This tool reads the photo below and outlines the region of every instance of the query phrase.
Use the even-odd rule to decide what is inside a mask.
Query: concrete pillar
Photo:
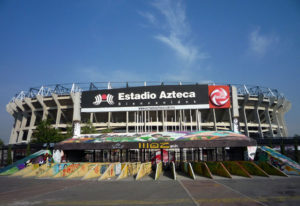
[[[51,94],[57,106],[57,113],[55,123],[55,128],[58,128],[59,123],[60,124],[62,112],[61,108],[61,104],[60,104],[58,99],[58,95],[54,93]]]
[[[27,97],[24,100],[25,102],[31,110],[32,111],[31,116],[29,128],[28,132],[27,141],[28,142],[32,141],[31,140],[31,139],[33,132],[33,128],[35,124],[36,120],[36,110],[32,103],[31,104],[31,99]]]
[[[262,130],[260,117],[258,108],[259,106],[263,100],[263,96],[261,93],[258,98],[258,101],[255,106],[255,111],[254,109],[256,119],[259,126],[258,127],[259,137],[262,138],[263,138],[263,134]]]
[[[269,123],[269,129],[268,127],[270,135],[273,139],[274,135],[272,127],[272,124],[269,112],[269,106],[266,106],[265,109],[265,115],[268,125]]]
[[[216,118],[215,109],[212,109],[213,117],[214,126],[214,130],[217,131],[217,125]]]
[[[126,112],[126,133],[130,132],[128,130],[128,128],[129,117],[129,113],[127,110]]]
[[[232,116],[231,118],[230,108],[229,110],[229,114],[231,126],[231,128],[235,133],[239,132],[239,110],[238,99],[238,95],[237,88],[235,86],[231,86],[231,90],[232,106]],[[249,96],[248,94],[247,99],[248,101]],[[247,130],[248,132],[248,128],[247,126]],[[233,120],[232,118],[233,116]]]
[[[23,112],[22,117],[22,118],[19,131],[18,139],[18,143],[21,143],[23,140],[24,130],[27,122],[28,116],[29,115],[25,112]]]
[[[73,134],[76,139],[76,137],[78,138],[80,137],[81,129],[80,130],[81,116],[81,110],[80,112],[81,106],[80,107],[81,100],[81,96],[80,92],[78,92],[72,93],[74,92],[70,93],[73,103]]]
[[[43,113],[42,120],[43,120],[47,119],[48,113],[49,113],[47,107],[44,102],[43,99],[44,98],[40,95],[36,95],[36,97],[38,101],[41,105],[43,109]]]
[[[243,104],[242,105],[242,113],[244,121],[244,126],[245,124],[244,128],[244,132],[246,136],[249,136],[248,125],[247,117],[246,112],[245,106],[248,101],[249,97],[249,95],[245,95]]]

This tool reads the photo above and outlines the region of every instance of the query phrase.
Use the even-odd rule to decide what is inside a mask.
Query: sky
[[[285,116],[290,136],[300,133],[300,93],[297,84],[300,78],[300,1],[284,0],[271,1],[265,0],[226,1],[218,0],[205,1],[197,0],[178,1],[174,0],[145,1],[141,0],[62,0],[41,1],[37,0],[18,1],[14,0],[0,0],[0,138],[7,143],[13,124],[13,118],[6,111],[6,105],[16,93],[30,88],[48,84],[101,81],[177,81],[196,82],[203,83],[212,82],[216,83],[257,85],[277,89],[292,103],[292,108]]]

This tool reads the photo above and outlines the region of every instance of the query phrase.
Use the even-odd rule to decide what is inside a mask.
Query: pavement
[[[196,176],[196,181],[182,174],[178,174],[176,181],[171,178],[169,174],[165,173],[159,180],[154,182],[153,176],[147,176],[140,181],[136,181],[131,177],[121,181],[117,181],[114,179],[103,181],[92,180],[84,181],[77,179],[41,179],[1,176],[0,179],[0,205],[17,206],[22,205],[62,205],[60,206],[69,205],[188,205],[256,205],[300,205],[300,177],[296,176],[284,177],[275,177],[277,176],[247,178],[235,176],[231,179],[216,176],[212,179]]]

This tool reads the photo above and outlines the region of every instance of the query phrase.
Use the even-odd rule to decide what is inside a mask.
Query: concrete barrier
[[[176,167],[174,162],[171,162],[171,168],[174,181],[175,180],[177,180]]]
[[[247,171],[247,170],[242,167],[243,166],[238,163],[239,162],[233,161],[226,161],[222,162],[223,164],[229,172],[232,175],[236,175],[240,176],[247,177],[251,178],[251,176]]]
[[[191,178],[195,180],[196,179],[195,176],[191,163],[188,163],[188,173]]]
[[[128,177],[129,175],[129,171],[128,173],[129,168],[128,170],[129,165],[128,167],[129,164],[128,163],[124,165],[120,175],[118,176],[117,180],[123,179]]]
[[[23,175],[22,177],[36,177],[40,175],[46,171],[49,167],[49,166],[48,164],[44,164],[40,166],[36,169],[34,169],[34,170]]]
[[[155,180],[158,180],[163,171],[162,166],[162,162],[160,162],[156,165]]]
[[[201,176],[202,176],[213,179],[213,177],[210,170],[209,169],[205,162],[193,162],[192,165],[195,172],[197,174]]]
[[[66,177],[72,174],[75,170],[79,168],[81,164],[79,163],[73,163],[69,164],[65,166],[64,167],[64,168],[54,175],[53,178],[59,178]]]
[[[114,163],[110,164],[106,171],[105,170],[104,174],[99,177],[98,181],[104,180],[110,178],[114,177],[116,175],[115,168],[115,164],[117,163]]]
[[[82,180],[92,179],[93,178],[97,178],[104,174],[107,169],[108,168],[110,164],[106,163],[99,163],[95,165],[82,177]]]
[[[81,166],[77,169],[71,174],[68,176],[67,177],[68,179],[73,178],[83,177],[83,176],[87,174],[88,171],[96,165],[95,163],[81,163]]]
[[[151,162],[147,162],[149,163],[142,163],[137,174],[136,179],[137,180],[138,180],[145,176],[150,174],[152,171],[152,166]]]
[[[34,169],[34,165],[32,164],[28,166],[23,169],[18,171],[11,175],[12,176],[22,176],[33,171]]]
[[[241,164],[243,168],[245,168],[250,175],[254,175],[259,176],[269,177],[269,175],[263,170],[254,163],[249,161],[240,161],[239,164]]]
[[[223,164],[220,162],[206,162],[207,165],[209,169],[213,175],[216,175],[229,178],[232,178],[230,174]]]
[[[288,177],[288,175],[283,172],[279,169],[275,167],[267,162],[257,162],[256,164],[262,169],[269,175],[281,176]]]

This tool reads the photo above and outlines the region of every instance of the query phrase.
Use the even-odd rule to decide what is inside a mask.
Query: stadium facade
[[[84,84],[61,84],[44,86],[23,91],[18,94],[7,104],[6,109],[15,119],[10,138],[9,144],[27,143],[31,140],[33,132],[40,120],[51,119],[52,127],[59,128],[64,134],[68,126],[73,124],[76,135],[80,133],[80,127],[90,122],[99,132],[104,129],[109,128],[116,132],[128,132],[135,133],[148,132],[205,131],[237,131],[255,139],[270,137],[288,137],[284,115],[291,108],[291,103],[275,89],[256,86],[224,84],[217,85],[213,84],[184,83],[132,82],[126,83],[96,82]]]

